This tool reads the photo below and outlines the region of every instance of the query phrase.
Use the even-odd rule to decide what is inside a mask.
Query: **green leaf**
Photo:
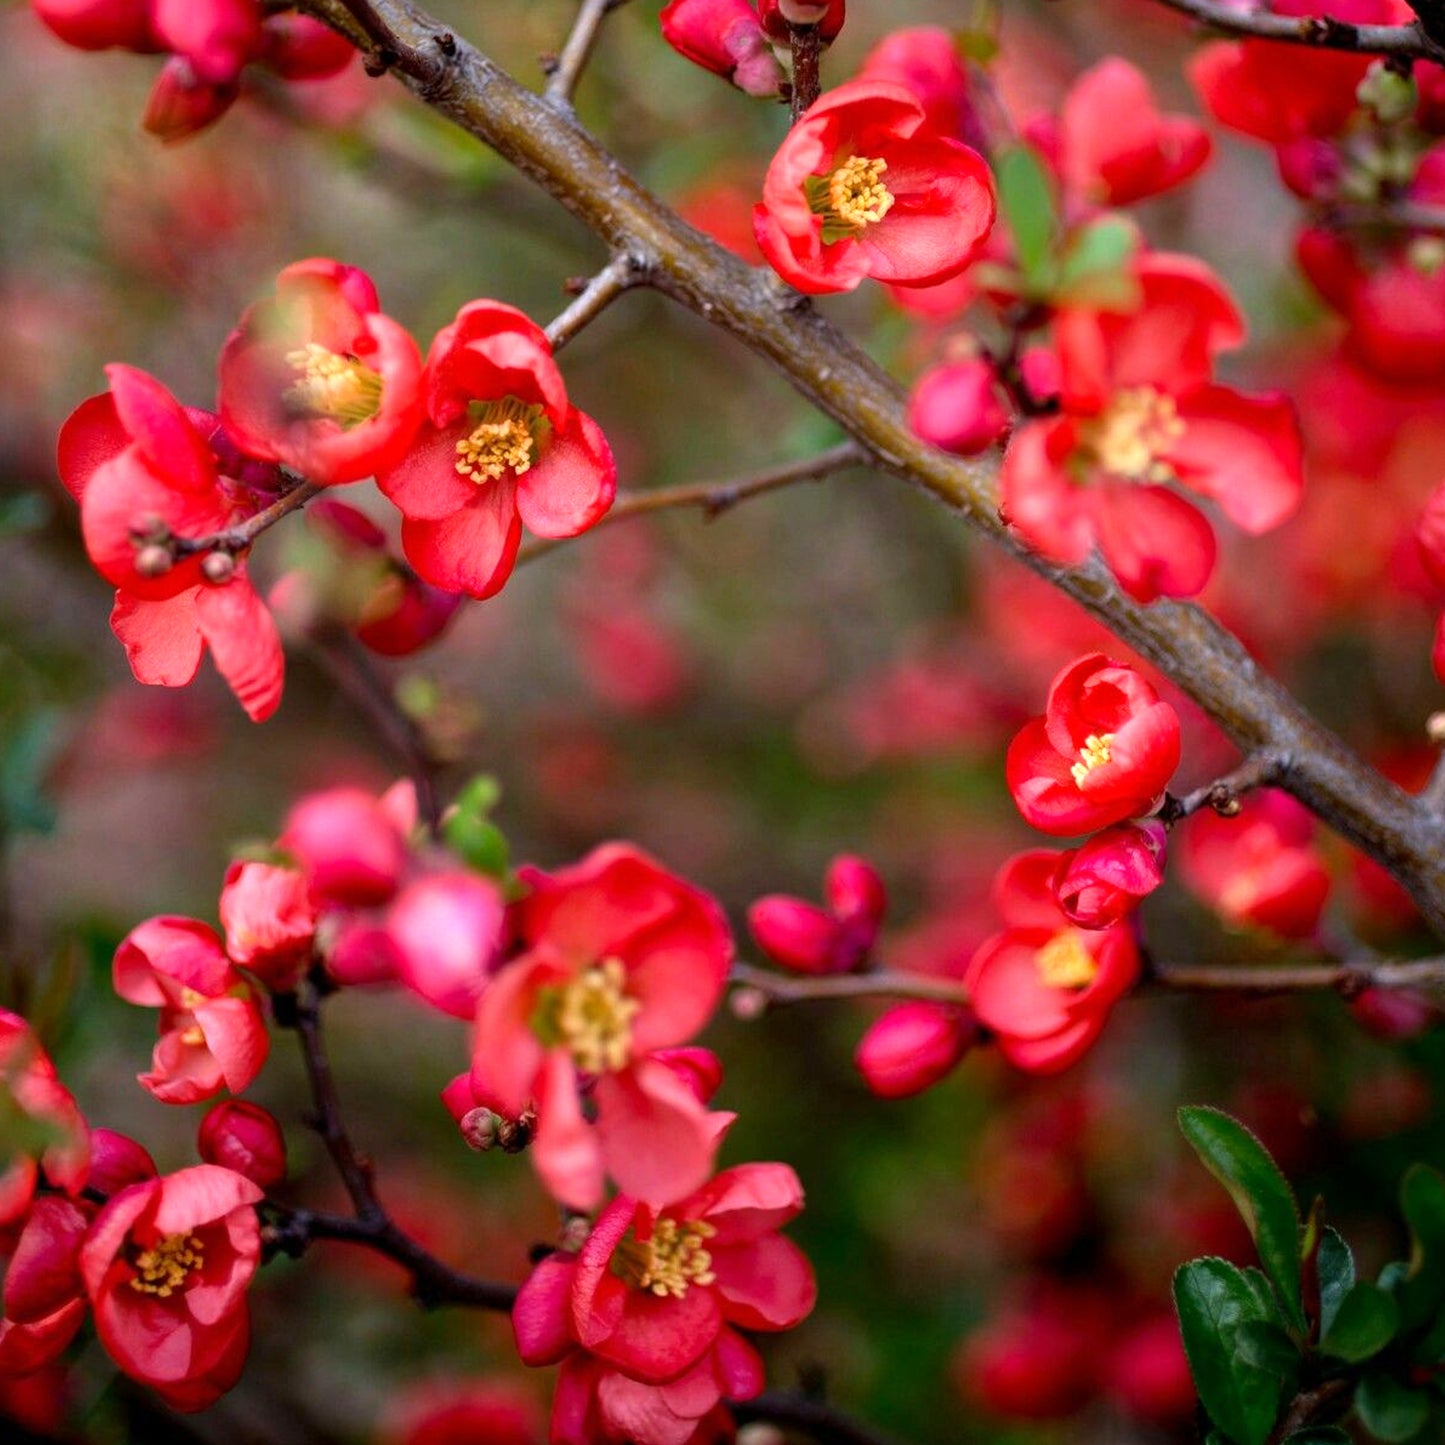
[[[448,847],[474,870],[501,879],[507,878],[510,870],[509,851],[505,837],[488,815],[501,799],[501,786],[493,776],[482,774],[472,779],[461,792],[454,808],[449,811],[443,823],[443,835]]]
[[[1396,1296],[1404,1328],[1414,1329],[1433,1319],[1445,1302],[1445,1176],[1426,1165],[1417,1162],[1405,1173],[1401,1188],[1401,1208],[1412,1235],[1411,1255],[1406,1272],[1382,1274],[1380,1282]]]
[[[1376,1354],[1388,1344],[1399,1328],[1399,1312],[1393,1297],[1372,1283],[1362,1281],[1354,1285],[1342,1300],[1328,1330],[1324,1332],[1320,1347],[1323,1352],[1351,1363],[1361,1362]]]
[[[995,166],[999,202],[1014,242],[1018,264],[1026,280],[1037,289],[1045,289],[1045,275],[1058,227],[1058,219],[1050,183],[1043,166],[1030,148],[1020,145],[1001,152]]]
[[[1387,1445],[1402,1445],[1421,1431],[1428,1420],[1431,1407],[1430,1397],[1423,1391],[1412,1390],[1390,1376],[1382,1373],[1374,1373],[1365,1376],[1357,1389],[1354,1400],[1355,1409],[1367,1429]]]
[[[1297,1354],[1272,1319],[1273,1307],[1262,1304],[1259,1285],[1251,1282],[1242,1271],[1222,1259],[1206,1258],[1188,1262],[1175,1274],[1174,1291],[1184,1343],[1196,1389],[1212,1420],[1236,1445],[1265,1445],[1286,1392],[1292,1391]]]
[[[1320,1330],[1322,1336],[1328,1335],[1343,1300],[1355,1283],[1355,1268],[1353,1256],[1349,1246],[1336,1230],[1326,1226],[1322,1232],[1316,1257],[1320,1296]]]
[[[1179,1111],[1180,1128],[1207,1168],[1225,1185],[1251,1232],[1265,1270],[1283,1302],[1288,1323],[1301,1332],[1305,1326],[1302,1306],[1300,1224],[1297,1205],[1288,1183],[1258,1139],[1241,1123],[1219,1110],[1187,1106]]]
[[[1073,233],[1064,252],[1053,299],[1058,302],[1120,310],[1138,305],[1139,284],[1129,272],[1129,265],[1139,245],[1138,233],[1130,223],[1117,216],[1108,216],[1085,225]]]

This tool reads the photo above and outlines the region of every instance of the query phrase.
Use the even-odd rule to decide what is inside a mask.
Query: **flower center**
[[[131,1262],[137,1273],[129,1282],[132,1290],[166,1299],[183,1287],[191,1274],[202,1267],[204,1252],[201,1240],[196,1235],[174,1234],[165,1237],[152,1247],[133,1254]]]
[[[1085,780],[1094,769],[1111,761],[1112,754],[1111,749],[1115,737],[1112,733],[1100,734],[1089,734],[1079,752],[1079,761],[1072,765],[1071,774],[1076,784],[1082,786]]]
[[[641,1009],[641,1002],[625,993],[626,971],[621,959],[610,957],[585,969],[556,993],[548,1012],[546,1033],[569,1050],[580,1072],[599,1073],[621,1069],[628,1061],[632,1040],[632,1021]]]
[[[299,379],[284,391],[283,400],[299,414],[336,421],[345,430],[372,419],[380,410],[383,382],[382,376],[353,356],[343,356],[311,341],[301,348],[286,353],[285,360],[299,375]]]
[[[1040,977],[1046,986],[1061,989],[1074,989],[1086,987],[1093,982],[1098,973],[1098,964],[1085,947],[1078,930],[1066,928],[1054,935],[1034,956]]]
[[[669,1217],[656,1220],[650,1239],[640,1240],[630,1234],[620,1242],[614,1256],[614,1269],[628,1286],[649,1290],[658,1297],[684,1298],[691,1284],[707,1285],[714,1282],[715,1276],[711,1269],[712,1259],[704,1243],[716,1233],[715,1227],[702,1221],[677,1221]]]
[[[1175,400],[1152,387],[1145,386],[1121,390],[1099,416],[1087,422],[1082,430],[1083,445],[1105,471],[1136,481],[1163,482],[1174,480],[1174,471],[1162,456],[1185,433],[1185,424],[1179,417]]]
[[[811,176],[805,182],[804,187],[810,209],[823,218],[822,239],[826,243],[857,235],[869,226],[883,220],[894,204],[895,198],[881,179],[887,168],[886,159],[852,156],[826,176]]]
[[[455,469],[461,475],[481,485],[499,478],[509,471],[521,475],[529,470],[536,458],[539,443],[538,428],[540,408],[526,405],[514,396],[487,403],[480,413],[480,419],[470,434],[457,442]]]

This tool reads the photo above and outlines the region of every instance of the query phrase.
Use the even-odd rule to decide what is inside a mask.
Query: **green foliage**
[[[1356,1277],[1353,1255],[1347,1243],[1333,1228],[1324,1227],[1314,1259],[1319,1291],[1319,1325],[1322,1335],[1328,1335],[1344,1299],[1355,1283]]]
[[[1399,1326],[1399,1312],[1392,1297],[1376,1285],[1363,1281],[1354,1285],[1343,1297],[1329,1328],[1323,1332],[1320,1348],[1324,1353],[1351,1363],[1361,1362],[1379,1353],[1394,1338]]]
[[[505,836],[490,819],[490,813],[500,800],[502,789],[494,777],[484,774],[476,777],[464,788],[443,823],[443,832],[447,846],[475,871],[503,880],[510,874],[509,850]]]
[[[1049,265],[1059,221],[1049,179],[1039,159],[1028,146],[1017,146],[1002,152],[995,165],[1000,207],[1013,237],[1018,265],[1029,290],[1042,292],[1048,289]]]

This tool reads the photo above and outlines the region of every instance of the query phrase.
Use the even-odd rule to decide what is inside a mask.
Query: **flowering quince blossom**
[[[198,1153],[204,1162],[226,1168],[246,1178],[263,1190],[273,1188],[285,1179],[287,1166],[284,1135],[276,1118],[262,1106],[244,1100],[230,1099],[214,1105],[203,1118],[197,1137]]]
[[[733,951],[727,924],[716,903],[630,846],[612,843],[553,875],[525,869],[521,878],[533,891],[512,909],[512,929],[520,954],[498,970],[478,1004],[471,1082],[476,1101],[513,1120],[535,1103],[538,1127],[531,1152],[542,1180],[553,1196],[574,1209],[591,1210],[601,1202],[604,1169],[629,1194],[653,1204],[663,1204],[697,1188],[710,1171],[718,1140],[717,1124],[690,1086],[652,1052],[685,1043],[706,1023],[721,997]],[[583,1116],[581,1086],[587,1084],[596,1110],[595,1125]]]
[[[925,110],[925,128],[941,135],[966,142],[977,132],[968,73],[952,32],[938,25],[898,29],[884,36],[868,54],[856,78],[903,85]]]
[[[219,916],[225,936],[225,952],[234,963],[249,970],[274,990],[290,988],[312,954],[317,918],[304,875],[298,869],[257,861],[235,861],[227,870],[219,902]]]
[[[1187,821],[1180,846],[1180,865],[1186,885],[1230,923],[1260,927],[1287,938],[1309,938],[1314,934],[1330,890],[1330,875],[1314,845],[1315,826],[1312,815],[1286,793],[1267,788],[1242,799],[1240,813],[1228,818],[1204,811]]]
[[[1441,589],[1445,591],[1445,483],[1431,494],[1416,529],[1416,537],[1422,562],[1429,576]],[[1436,677],[1445,683],[1445,611],[1441,612],[1437,625],[1432,655],[1432,662]]]
[[[157,1392],[173,1408],[187,1412],[206,1408],[235,1383],[244,1364],[251,1334],[245,1293],[260,1259],[260,1228],[254,1206],[263,1196],[258,1186],[232,1170],[205,1164],[130,1186],[111,1198],[96,1218],[80,1252],[80,1270],[102,1344],[124,1372]]]
[[[724,1171],[690,1195],[658,1211],[620,1195],[606,1207],[577,1255],[554,1254],[537,1267],[518,1295],[512,1318],[522,1359],[533,1366],[565,1361],[554,1408],[553,1438],[584,1439],[575,1422],[595,1414],[604,1439],[628,1438],[650,1445],[682,1445],[726,1398],[749,1398],[762,1387],[762,1364],[735,1329],[777,1331],[792,1328],[810,1313],[817,1294],[811,1266],[800,1250],[776,1232],[802,1209],[803,1195],[794,1171],[782,1164],[750,1164]]]
[[[1069,1067],[1088,1050],[1101,1032],[1112,1007],[1139,978],[1140,961],[1133,935],[1128,926],[1116,925],[1100,930],[1081,930],[1061,911],[1053,890],[1061,855],[1050,850],[1036,850],[1018,855],[1002,867],[994,883],[994,901],[1005,928],[979,946],[968,967],[965,982],[978,1022],[995,1034],[1005,1059],[1028,1072],[1053,1073]]]
[[[276,710],[283,690],[284,656],[272,618],[249,581],[242,557],[213,581],[200,554],[174,560],[164,546],[167,538],[207,536],[230,527],[274,499],[220,473],[212,444],[232,450],[209,414],[187,412],[154,377],[121,364],[107,367],[112,390],[83,402],[61,427],[57,465],[63,483],[80,504],[82,529],[88,556],[104,578],[118,588],[110,626],[125,647],[133,673],[140,683],[181,687],[193,680],[207,645],[218,668],[253,721],[262,721]]]
[[[1044,832],[1061,836],[1083,833],[1153,811],[1180,760],[1180,729],[1177,714],[1136,670],[1093,652],[1069,665],[1056,676],[1049,691],[1045,714],[1027,723],[1010,744],[1006,761],[1007,784],[1025,821]]]
[[[113,973],[116,994],[132,1004],[161,1008],[160,1031],[151,1072],[138,1077],[143,1087],[161,1102],[185,1105],[213,1097],[224,1087],[238,1094],[254,1080],[269,1052],[269,1038],[254,988],[231,965],[215,932],[202,922],[182,917],[160,916],[138,925],[122,942],[115,955]]]
[[[1164,826],[1156,821],[1110,827],[1063,856],[1054,884],[1057,901],[1068,918],[1082,928],[1099,929],[1122,920],[1137,907],[1142,899],[1162,885],[1168,840]]]
[[[382,313],[373,281],[361,270],[326,258],[314,258],[289,265],[279,274],[274,295],[250,307],[223,347],[219,367],[219,407],[226,430],[249,455],[288,466],[319,486],[355,482],[395,463],[407,450],[422,418],[420,353],[409,332]]]
[[[907,1098],[932,1086],[948,1074],[982,1037],[975,1014],[966,1008],[917,1000],[890,1007],[871,1025],[857,1046],[853,1061],[871,1092],[884,1099]]]
[[[1153,254],[1134,261],[1139,301],[1131,311],[1062,310],[1055,325],[1061,384],[1059,416],[1022,425],[1005,455],[1000,484],[1000,503],[1009,521],[1031,546],[1061,563],[1079,563],[1096,544],[1123,588],[1138,601],[1196,595],[1213,570],[1217,543],[1207,519],[1173,489],[1182,486],[1215,501],[1232,521],[1252,534],[1271,530],[1296,510],[1302,494],[1301,443],[1292,405],[1281,395],[1247,396],[1211,382],[1214,355],[1242,341],[1242,322],[1221,283],[1204,265],[1188,257]]]
[[[399,782],[379,798],[358,787],[340,787],[309,793],[296,802],[287,815],[277,846],[298,860],[316,907],[366,907],[388,902],[399,888],[408,862],[407,837],[416,824],[416,795],[410,782]]]
[[[758,243],[770,265],[791,285],[812,294],[853,290],[867,276],[900,286],[929,286],[963,271],[992,227],[996,205],[988,166],[978,154],[960,142],[928,131],[922,106],[904,87],[883,81],[855,80],[822,95],[791,130],[769,166],[754,222]]]
[[[378,486],[403,512],[402,545],[408,559],[422,577],[437,587],[482,598],[497,592],[510,576],[524,524],[539,537],[572,537],[594,525],[610,507],[616,491],[616,470],[611,451],[597,423],[571,405],[545,333],[521,312],[500,302],[472,301],[435,338],[428,354],[425,381],[426,420],[413,448],[378,473]]]
[[[65,1350],[84,1321],[85,1307],[78,1271],[78,1251],[90,1223],[88,1205],[58,1196],[37,1196],[17,1228],[0,1233],[0,1256],[8,1256],[0,1313],[0,1377],[29,1375],[57,1358]]]
[[[393,949],[398,979],[435,1008],[459,1018],[472,1020],[491,971],[500,955],[506,911],[501,889],[494,880],[458,868],[423,875],[407,883],[387,910],[383,926]]]
[[[877,872],[863,859],[844,854],[830,863],[825,879],[826,910],[788,895],[769,895],[754,902],[748,909],[748,926],[759,945],[775,963],[798,972],[810,974],[845,973],[862,967],[873,949],[887,905],[886,890]]]
[[[380,1433],[380,1445],[542,1445],[543,1434],[538,1406],[532,1397],[508,1381],[481,1378],[427,1379],[407,1387],[387,1403]]]
[[[941,363],[924,372],[915,383],[909,398],[908,423],[915,434],[930,444],[958,455],[973,456],[987,450],[1006,434],[1011,420],[999,397],[997,372],[990,362],[977,358]]]
[[[846,17],[846,0],[758,0],[758,13],[763,29],[772,40],[787,45],[793,27],[805,26],[816,27],[820,38],[826,44],[832,42],[840,32]]]
[[[685,58],[728,80],[744,92],[756,96],[778,96],[785,74],[763,30],[757,14],[748,0],[672,0],[662,10],[659,18],[664,39]]]

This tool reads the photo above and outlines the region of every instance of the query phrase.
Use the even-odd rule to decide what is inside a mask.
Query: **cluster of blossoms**
[[[263,721],[280,703],[284,663],[277,629],[247,575],[248,526],[304,483],[327,489],[373,477],[402,514],[401,543],[408,567],[391,564],[358,623],[361,637],[382,652],[406,652],[438,635],[461,596],[487,597],[503,587],[511,572],[524,524],[541,537],[573,536],[601,519],[615,495],[616,471],[608,444],[594,421],[571,405],[545,334],[518,310],[494,301],[472,302],[436,336],[425,362],[408,331],[382,312],[374,285],[363,271],[318,258],[286,267],[272,297],[250,308],[221,352],[217,413],[184,408],[154,379],[125,365],[109,367],[111,391],[80,404],[61,431],[60,476],[79,504],[86,550],[103,577],[118,588],[112,623],[140,682],[180,686],[193,679],[206,646],[250,717]],[[322,522],[350,553],[387,560],[383,535],[356,510],[334,502]]]

